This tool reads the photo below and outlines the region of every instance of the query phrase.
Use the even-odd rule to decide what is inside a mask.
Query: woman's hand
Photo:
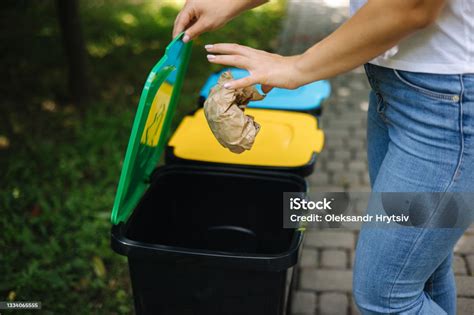
[[[295,64],[299,56],[284,57],[280,55],[267,52],[236,44],[216,44],[204,46],[210,54],[206,56],[210,62],[239,68],[248,70],[250,75],[244,78],[225,83],[224,87],[231,89],[242,88],[256,84],[261,84],[264,93],[269,92],[273,87],[277,87],[289,89],[295,89],[301,85]]]
[[[187,42],[192,39],[205,32],[217,29],[223,26],[230,20],[238,15],[242,12],[260,5],[266,2],[268,0],[187,0],[184,6],[176,18],[173,31],[173,38],[183,31],[186,31],[182,41]]]

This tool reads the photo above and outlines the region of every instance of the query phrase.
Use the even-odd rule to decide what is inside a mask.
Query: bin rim
[[[235,253],[231,252],[200,249],[192,249],[185,247],[143,243],[132,240],[124,236],[123,229],[125,229],[126,223],[122,222],[117,225],[112,225],[111,236],[111,247],[116,253],[133,259],[162,260],[166,256],[167,260],[183,259],[187,257],[195,259],[206,260],[205,264],[214,265],[226,265],[226,267],[236,267],[243,269],[251,269],[273,271],[279,271],[290,268],[296,264],[299,250],[303,241],[304,230],[294,229],[294,235],[288,250],[284,252],[275,254]]]

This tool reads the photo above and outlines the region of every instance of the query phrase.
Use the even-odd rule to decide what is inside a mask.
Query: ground
[[[315,171],[309,179],[312,191],[366,191],[370,190],[367,165],[365,124],[369,86],[361,67],[331,80],[333,94],[325,106],[320,122],[326,136],[326,145],[318,160]],[[356,231],[332,229],[331,230],[311,231],[307,233],[303,250],[296,293],[294,294],[292,315],[330,315],[358,314],[351,295],[353,254],[358,235]],[[312,44],[331,32],[348,16],[348,1],[310,0],[289,0],[286,19],[280,39],[280,52],[284,54],[300,53]],[[474,313],[474,229],[470,228],[461,239],[455,249],[454,269],[458,288],[458,315],[469,315]]]

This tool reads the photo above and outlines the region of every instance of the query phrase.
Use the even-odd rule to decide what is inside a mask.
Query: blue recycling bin
[[[263,100],[256,102],[250,102],[248,106],[250,108],[273,109],[306,112],[311,113],[317,116],[321,115],[324,101],[329,98],[331,91],[330,83],[326,80],[322,80],[305,85],[293,90],[278,88],[274,88]],[[239,79],[249,75],[247,70],[236,68],[224,68],[221,71],[211,74],[200,91],[199,101],[199,105],[203,105],[209,94],[212,87],[217,84],[218,79],[222,72],[230,71],[235,79]],[[257,84],[257,88],[262,94],[261,86]]]

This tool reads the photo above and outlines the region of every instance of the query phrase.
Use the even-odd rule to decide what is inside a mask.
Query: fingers
[[[175,21],[173,31],[173,38],[180,34],[181,32],[185,31],[183,38],[183,42],[188,42],[198,36],[202,33],[210,29],[209,23],[201,16],[199,14],[195,9],[189,8],[185,6],[182,10],[178,15]]]
[[[174,23],[172,33],[172,38],[174,38],[179,34],[179,30],[178,26],[180,17],[181,15],[181,11],[176,17]]]
[[[251,86],[257,83],[253,77],[251,76],[247,76],[247,77],[240,79],[228,82],[224,84],[224,87],[228,89],[235,89],[244,88],[250,86]]]
[[[190,27],[185,31],[185,36],[183,37],[183,41],[186,42],[193,39],[206,31],[207,31],[211,28],[210,27],[207,21],[206,21],[202,18],[200,18]]]
[[[208,54],[207,57],[208,61],[212,63],[230,66],[248,70],[251,66],[251,60],[248,58],[243,56],[237,55],[216,55]]]
[[[246,56],[253,51],[252,50],[251,48],[233,43],[218,43],[220,44],[206,45],[205,48],[208,52],[213,53],[232,55],[242,55]]]
[[[252,72],[259,66],[258,61],[267,58],[269,53],[233,43],[218,43],[220,44],[206,45],[205,48],[210,54],[207,55],[208,61],[212,63],[235,67],[248,70],[249,72],[254,74],[244,78],[226,83],[224,87],[231,89],[243,88],[260,82],[255,72]],[[270,92],[274,87],[270,85],[263,85],[261,90],[265,93]]]
[[[229,66],[233,66],[239,68],[247,69],[251,66],[252,54],[251,48],[232,43],[225,43],[223,44],[206,45],[205,48],[208,52],[221,54],[219,55],[210,54],[206,56],[210,62]]]
[[[178,35],[185,30],[185,27],[190,23],[191,19],[189,12],[184,8],[178,15],[175,20],[172,35],[174,39],[177,35]]]

